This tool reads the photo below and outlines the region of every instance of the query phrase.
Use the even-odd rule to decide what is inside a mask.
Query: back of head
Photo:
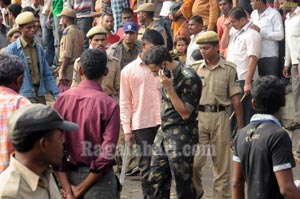
[[[146,65],[153,64],[159,66],[165,61],[172,62],[173,60],[173,59],[168,49],[162,46],[154,46],[148,51],[145,57],[145,61],[144,59]]]
[[[87,49],[81,54],[80,61],[81,66],[84,74],[88,80],[97,80],[101,78],[105,73],[107,69],[106,65],[107,63],[107,59],[106,52],[96,48],[94,49]]]
[[[3,86],[7,86],[12,83],[15,82],[20,75],[23,75],[24,71],[24,66],[22,60],[18,57],[14,55],[12,55],[0,54],[0,85]]]
[[[229,12],[228,16],[233,18],[239,20],[242,18],[246,18],[247,20],[247,15],[245,11],[244,9],[243,11],[243,9],[239,7],[234,7],[236,8],[232,8]]]
[[[164,40],[161,34],[157,31],[152,29],[147,29],[149,30],[146,30],[142,38],[142,41],[146,41],[154,45],[164,45]]]
[[[251,92],[252,97],[255,103],[255,110],[257,113],[266,114],[273,114],[279,111],[281,107],[285,105],[285,87],[281,80],[278,78],[274,76],[269,75],[267,76],[261,77],[255,81],[254,80],[253,86]]]
[[[10,4],[8,7],[9,12],[13,15],[14,19],[15,18],[21,13],[22,7],[20,5],[15,3],[16,4]]]

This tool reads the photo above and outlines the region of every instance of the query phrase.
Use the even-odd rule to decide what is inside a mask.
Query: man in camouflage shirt
[[[193,172],[193,147],[198,141],[198,127],[197,122],[198,106],[201,94],[202,87],[201,80],[192,68],[185,67],[183,63],[173,60],[168,50],[164,47],[160,46],[156,46],[151,49],[146,56],[145,63],[155,75],[159,75],[162,87],[161,126],[158,131],[154,141],[149,179],[149,198],[169,198],[170,194],[171,176],[174,176],[176,185],[177,197],[179,199],[195,198],[196,196],[192,180]]]

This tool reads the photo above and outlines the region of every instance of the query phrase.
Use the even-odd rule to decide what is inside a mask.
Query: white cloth
[[[170,12],[170,8],[174,2],[175,1],[171,1],[172,0],[168,1],[164,1],[160,12],[160,16],[167,17]]]
[[[254,10],[251,14],[251,17],[253,24],[257,25],[260,29],[260,34],[262,38],[262,43],[260,55],[260,58],[269,57],[278,57],[279,55],[279,46],[278,41],[281,41],[284,37],[284,30],[283,25],[282,18],[280,14],[277,10],[270,7],[268,7],[259,17],[258,10]]]
[[[256,31],[250,28],[252,24],[252,22],[248,22],[240,31],[233,28],[232,27],[229,33],[230,38],[229,43],[227,50],[227,60],[233,62],[237,66],[236,68],[239,80],[244,80],[246,79],[246,75],[248,70],[249,56],[256,56],[258,59],[259,57],[261,46],[261,39],[262,41],[260,34]],[[258,73],[257,68],[252,79],[254,80],[258,78]]]
[[[286,16],[285,25],[285,61],[284,65],[286,66],[290,66],[290,64],[298,64],[298,60],[297,59],[300,47],[300,7],[297,7],[291,17],[290,13],[289,12]]]
[[[203,33],[205,32],[203,31],[200,32],[196,35],[194,35],[190,36],[190,41],[189,45],[187,49],[186,61],[186,65],[190,65],[196,60],[193,60],[191,56],[194,51],[198,49],[199,51],[199,45],[195,42],[197,41],[195,41],[197,37]]]

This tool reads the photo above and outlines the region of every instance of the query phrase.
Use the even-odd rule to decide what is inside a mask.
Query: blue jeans
[[[76,20],[76,23],[78,27],[84,34],[84,49],[87,49],[89,46],[89,41],[87,37],[86,36],[87,32],[92,28],[93,18],[91,17],[85,17],[81,18],[77,18]]]
[[[60,47],[60,42],[62,35],[60,20],[62,18],[58,17],[53,17],[54,21],[54,39],[55,55],[55,62],[57,66],[58,64],[59,55]]]
[[[45,52],[46,59],[50,67],[53,63],[55,54],[54,41],[54,24],[53,17],[51,17],[51,22],[50,20],[51,26],[51,27],[49,30],[47,27],[47,15],[43,15],[42,13],[41,18],[42,38]]]
[[[160,16],[160,20],[161,24],[164,28],[166,32],[168,37],[167,42],[167,46],[169,50],[173,49],[173,31],[171,25],[172,22],[171,21],[169,18]]]

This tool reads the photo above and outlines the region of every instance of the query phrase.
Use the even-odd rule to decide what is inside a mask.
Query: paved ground
[[[139,177],[135,176],[127,176],[126,175],[124,184],[123,191],[121,195],[121,199],[142,199],[142,194],[140,184]],[[207,162],[207,163],[203,171],[203,178],[205,194],[204,197],[206,199],[213,199],[212,196],[212,170],[211,161],[208,157]],[[291,134],[292,139],[294,148],[296,148],[298,142],[300,137],[300,130],[296,131],[292,133]],[[293,170],[295,179],[300,179],[300,166],[299,161],[296,166]],[[172,187],[171,194],[171,199],[176,199],[174,187]]]

